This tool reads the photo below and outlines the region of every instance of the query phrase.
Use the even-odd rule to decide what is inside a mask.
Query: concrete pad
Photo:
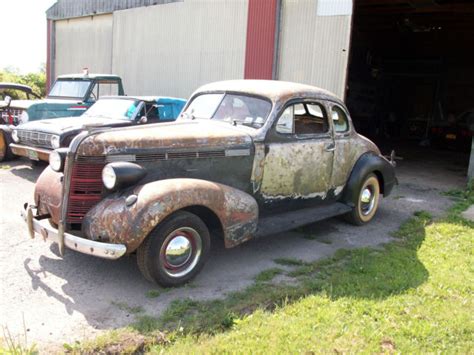
[[[461,213],[462,217],[468,220],[473,221],[474,221],[474,205],[472,205],[465,211]]]

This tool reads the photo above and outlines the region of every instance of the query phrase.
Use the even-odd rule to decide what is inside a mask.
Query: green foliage
[[[5,68],[4,70],[0,70],[0,82],[7,82],[20,84],[27,85],[31,87],[34,93],[42,97],[46,96],[46,74],[44,70],[42,70],[36,73],[20,74],[17,70],[10,68]],[[26,95],[17,91],[8,90],[3,92],[1,96],[7,95],[15,99],[26,99]]]

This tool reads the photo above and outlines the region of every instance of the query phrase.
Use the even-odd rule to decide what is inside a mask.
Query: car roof
[[[0,89],[5,89],[20,90],[24,91],[28,93],[32,93],[32,89],[30,86],[21,84],[4,82],[0,82]]]
[[[292,97],[296,97],[300,96],[326,99],[336,101],[342,103],[341,99],[331,92],[318,87],[299,83],[275,80],[230,80],[211,83],[202,86],[194,93],[202,92],[219,91],[234,92],[238,92],[268,97],[273,101],[278,101],[285,100]]]
[[[121,79],[118,75],[108,74],[87,74],[87,75],[80,73],[81,74],[75,73],[77,74],[68,74],[60,75],[56,78],[59,79],[85,79],[83,80],[92,79],[112,79],[116,80],[117,79]]]

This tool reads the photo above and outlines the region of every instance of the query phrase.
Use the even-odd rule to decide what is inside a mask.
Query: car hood
[[[12,108],[21,109],[25,110],[29,108],[33,103],[39,102],[42,100],[12,100],[10,106]]]
[[[78,155],[93,156],[113,154],[121,154],[130,152],[147,151],[163,148],[167,150],[187,150],[197,148],[204,148],[208,149],[232,147],[248,147],[252,142],[251,136],[243,130],[230,125],[203,121],[184,122],[179,122],[155,124],[144,126],[131,127],[119,130],[114,130],[92,135],[84,140],[78,149]]]
[[[112,127],[128,125],[132,123],[131,121],[99,117],[77,116],[79,117],[67,117],[34,121],[28,122],[17,126],[17,129],[47,133],[56,134],[60,135],[69,132],[81,130],[87,127],[101,128],[102,127]]]

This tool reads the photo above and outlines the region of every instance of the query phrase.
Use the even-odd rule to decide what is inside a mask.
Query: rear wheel
[[[204,265],[209,255],[210,245],[210,238],[208,229],[202,220],[197,216],[191,213],[184,211],[180,211],[171,215],[156,227],[137,250],[137,260],[139,268],[145,278],[166,287],[180,286],[195,277]]]
[[[345,216],[350,223],[357,225],[362,225],[371,221],[377,212],[380,195],[380,185],[378,179],[375,174],[368,174],[363,181],[357,195],[357,200],[353,201],[355,206],[353,210]]]

